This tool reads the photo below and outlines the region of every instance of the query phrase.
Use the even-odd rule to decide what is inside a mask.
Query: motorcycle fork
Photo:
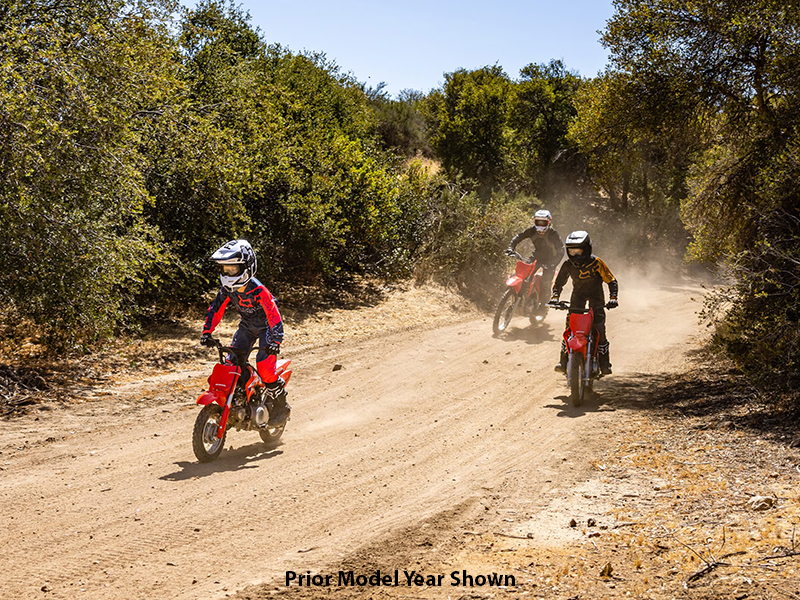
[[[234,381],[229,394],[220,420],[220,424],[217,431],[217,438],[221,440],[224,435],[226,428],[231,406],[240,375],[237,375]]]

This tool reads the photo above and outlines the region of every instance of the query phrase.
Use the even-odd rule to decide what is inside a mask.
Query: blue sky
[[[600,44],[598,30],[603,30],[613,11],[611,0],[486,0],[479,2],[471,0],[406,0],[402,2],[354,0],[240,0],[242,8],[250,13],[253,26],[259,27],[267,43],[279,43],[293,52],[323,52],[343,70],[373,88],[385,81],[387,91],[394,97],[401,89],[415,89],[426,93],[444,83],[443,75],[461,68],[470,69],[499,64],[511,78],[517,78],[521,68],[530,63],[545,63],[560,58],[569,69],[587,77],[594,77],[607,64],[607,52]]]

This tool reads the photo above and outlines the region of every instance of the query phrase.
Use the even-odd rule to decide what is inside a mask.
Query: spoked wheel
[[[264,443],[270,445],[276,443],[280,438],[285,428],[285,422],[283,425],[272,427],[268,425],[266,427],[259,429],[259,433],[261,438]]]
[[[585,393],[586,373],[584,358],[580,353],[574,352],[570,354],[568,364],[568,376],[570,385],[571,397],[571,402],[573,406],[578,407],[582,405]]]
[[[204,406],[198,415],[194,425],[192,443],[194,454],[201,463],[210,462],[216,459],[220,454],[224,446],[227,431],[224,432],[222,438],[217,438],[217,433],[221,420],[223,409],[217,404],[214,403]]]
[[[493,331],[496,336],[506,330],[512,319],[517,299],[517,293],[512,289],[507,289],[502,296],[495,314],[493,322]]]

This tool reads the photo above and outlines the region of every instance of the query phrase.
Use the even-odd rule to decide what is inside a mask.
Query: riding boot
[[[566,371],[568,362],[568,354],[565,343],[562,339],[562,344],[559,363],[555,367],[555,371],[566,375]]]
[[[598,359],[601,375],[608,375],[612,374],[611,364],[610,361],[609,346],[608,342],[598,345]]]
[[[274,382],[265,384],[267,393],[272,401],[272,407],[269,418],[268,425],[274,427],[284,425],[288,419],[290,414],[291,408],[286,401],[287,397],[287,393],[284,388],[285,383],[280,377]]]

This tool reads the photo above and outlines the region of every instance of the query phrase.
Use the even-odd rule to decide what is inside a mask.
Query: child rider
[[[238,328],[231,343],[231,347],[247,352],[259,341],[259,349],[256,359],[256,369],[273,401],[273,409],[268,422],[269,426],[282,426],[289,417],[290,408],[286,402],[285,382],[275,373],[276,360],[284,334],[282,320],[275,299],[266,287],[254,277],[257,269],[257,260],[254,250],[248,242],[242,239],[229,241],[213,253],[210,259],[219,266],[221,287],[208,310],[200,344],[210,346],[211,335],[223,316],[227,306],[232,300],[241,318]]]
[[[609,346],[606,334],[604,305],[610,309],[618,307],[618,282],[604,262],[593,254],[589,234],[585,231],[574,231],[567,236],[566,241],[567,260],[561,265],[553,286],[551,303],[558,302],[562,290],[568,278],[571,278],[573,286],[570,305],[577,308],[585,308],[587,301],[594,312],[594,326],[598,332],[598,343],[597,347],[600,371],[604,375],[612,374],[609,351]],[[568,355],[565,342],[562,340],[560,360],[554,370],[565,374],[568,360]],[[609,290],[609,303],[605,304],[602,283],[607,283]],[[566,324],[569,326],[569,317]]]

